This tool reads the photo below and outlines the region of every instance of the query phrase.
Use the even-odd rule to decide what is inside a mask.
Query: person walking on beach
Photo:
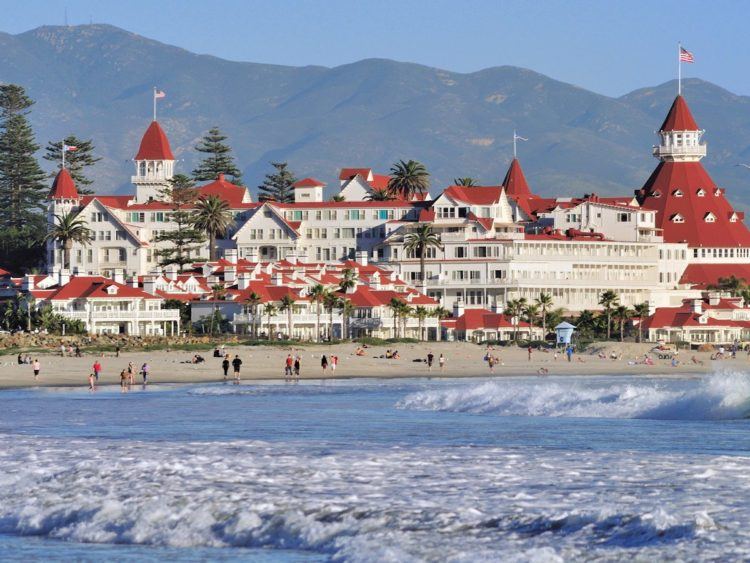
[[[488,355],[488,360],[487,360],[490,372],[490,373],[494,373],[495,359],[495,357],[491,354]]]
[[[126,370],[122,370],[120,376],[120,383],[122,393],[127,391],[128,383],[128,376]]]
[[[89,390],[91,391],[95,391],[95,380],[94,373],[90,373],[88,377],[89,386]]]
[[[439,357],[439,367],[441,372],[445,371],[444,370],[446,360],[445,356],[441,353]]]
[[[61,357],[65,357],[66,348],[64,343],[61,343],[60,347],[61,353]]]
[[[432,351],[429,351],[427,355],[427,361],[428,371],[431,372],[434,359],[434,355],[433,355]]]
[[[98,382],[100,373],[101,373],[102,367],[99,361],[97,359],[92,366],[93,374],[97,382]]]
[[[38,380],[39,373],[41,368],[40,363],[38,359],[35,359],[32,363],[32,367],[34,376],[34,380]]]
[[[120,357],[120,353],[121,349],[120,345],[117,345],[116,348],[116,357],[118,358]]]
[[[144,362],[144,363],[141,368],[141,373],[143,382],[142,382],[144,386],[147,385],[150,368],[147,362]]]
[[[532,346],[528,346],[528,361],[531,362],[532,358]]]
[[[129,386],[134,384],[135,372],[134,367],[132,362],[129,362],[128,365],[127,370],[128,382]]]
[[[331,358],[331,362],[330,364],[332,376],[335,376],[335,374],[338,362],[338,358],[337,355],[332,355]]]
[[[234,372],[234,379],[236,384],[239,384],[240,378],[240,372],[242,361],[239,356],[240,355],[235,355],[235,357],[232,361],[232,365]]]
[[[325,354],[324,354],[321,359],[321,366],[323,375],[325,376],[327,371],[328,365],[328,360]]]
[[[572,345],[568,345],[565,350],[568,362],[570,362],[572,361],[573,349]]]
[[[222,361],[223,378],[226,380],[228,376],[228,373],[230,365],[229,355],[225,354]]]
[[[295,358],[294,363],[294,372],[295,378],[298,382],[300,376],[301,360],[300,356],[298,354]]]
[[[284,371],[285,379],[290,380],[293,374],[293,365],[294,361],[291,354],[288,354],[285,360]]]

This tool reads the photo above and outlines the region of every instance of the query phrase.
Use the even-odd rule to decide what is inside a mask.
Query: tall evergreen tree
[[[41,212],[44,208],[44,200],[48,187],[44,182],[45,176],[34,156],[39,147],[35,142],[33,132],[27,120],[29,109],[34,103],[26,94],[22,87],[14,84],[0,85],[0,210],[0,255],[5,266],[19,272],[28,270],[40,263],[44,250],[45,218]]]
[[[92,140],[86,140],[78,139],[75,135],[70,135],[63,140],[65,141],[49,142],[46,148],[46,153],[43,158],[47,160],[55,163],[55,171],[49,176],[53,178],[62,166],[61,160],[63,143],[70,147],[76,147],[76,151],[68,151],[65,156],[65,160],[66,168],[74,181],[80,194],[89,194],[94,192],[86,188],[94,182],[84,175],[84,169],[93,165],[102,159],[93,155],[94,147]]]
[[[220,173],[232,177],[232,183],[242,186],[242,179],[240,170],[235,165],[231,147],[224,143],[228,136],[222,134],[218,127],[212,127],[195,148],[197,151],[206,155],[198,166],[193,172],[193,177],[195,181],[214,181]]]
[[[194,226],[196,217],[194,205],[197,198],[197,192],[191,178],[183,174],[176,174],[170,181],[170,185],[160,193],[160,199],[170,204],[169,221],[174,222],[175,228],[159,234],[155,237],[154,241],[170,243],[157,251],[158,263],[162,266],[176,264],[182,272],[185,266],[199,259],[196,255],[202,248],[201,244],[204,240],[202,233]]]
[[[285,203],[290,203],[294,201],[294,191],[292,186],[297,180],[292,172],[288,170],[286,162],[270,162],[275,169],[274,173],[265,175],[265,179],[262,185],[258,186],[259,193],[258,197],[259,201],[265,201],[270,200]]]

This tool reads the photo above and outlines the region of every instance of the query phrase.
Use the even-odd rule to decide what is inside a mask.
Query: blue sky
[[[189,50],[235,60],[294,65],[334,66],[370,57],[390,58],[465,72],[506,64],[525,67],[607,95],[620,95],[637,88],[662,83],[676,76],[676,44],[679,40],[696,55],[696,64],[683,66],[685,76],[698,76],[740,94],[750,94],[750,42],[746,36],[750,17],[750,1],[640,0],[621,1],[569,0],[526,1],[518,0],[203,0],[113,1],[91,0],[9,0],[0,19],[0,30],[16,34],[44,24],[63,24],[66,7],[69,24],[108,23]]]

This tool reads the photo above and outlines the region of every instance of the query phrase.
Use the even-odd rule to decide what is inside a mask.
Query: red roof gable
[[[750,284],[750,264],[710,264],[694,263],[687,266],[680,280],[680,284],[689,284],[699,288],[705,288],[710,285],[716,285],[720,278],[727,278],[734,276],[739,279],[743,279]]]
[[[294,183],[292,187],[322,187],[326,185],[325,183],[311,177],[307,177],[309,178],[304,178]]]
[[[79,196],[74,182],[67,169],[61,168],[55,178],[50,192],[48,197],[51,199],[75,199]]]
[[[463,315],[459,316],[456,320],[455,325],[456,330],[463,331],[480,330],[485,329],[514,328],[510,318],[503,314],[499,313],[494,313],[485,309],[466,309]],[[530,325],[525,322],[519,322],[518,327],[527,327]]]
[[[492,205],[499,201],[502,190],[502,186],[450,186],[443,191],[446,196],[458,201],[475,205]]]
[[[507,195],[513,197],[536,197],[532,193],[529,187],[519,162],[517,158],[514,158],[511,163],[502,184],[505,187]]]
[[[166,135],[157,121],[152,121],[144,134],[138,151],[135,160],[175,160],[168,139]]]
[[[56,300],[83,298],[131,298],[158,299],[158,298],[140,289],[132,287],[128,285],[117,283],[107,278],[100,276],[73,276],[68,283],[54,291],[48,298]],[[118,289],[116,295],[111,295],[106,291],[110,286],[114,286]]]
[[[242,202],[246,194],[246,188],[238,186],[226,180],[224,174],[219,174],[216,180],[198,188],[198,193],[199,197],[216,196],[228,203],[231,208],[234,209],[248,205]]]
[[[357,175],[360,175],[366,182],[372,172],[372,168],[342,168],[339,176],[339,180],[348,180],[352,178]]]
[[[685,241],[692,247],[727,247],[750,246],[750,231],[741,220],[731,222],[733,208],[699,162],[680,162],[666,161],[659,164],[640,192],[641,203],[643,207],[656,211],[656,227],[663,229],[665,242],[673,243]],[[706,221],[709,213],[714,217],[713,222]]]
[[[659,131],[698,131],[699,128],[690,111],[687,104],[682,96],[678,95],[675,99]]]

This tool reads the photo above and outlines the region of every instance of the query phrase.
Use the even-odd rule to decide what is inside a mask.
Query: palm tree
[[[505,307],[504,314],[511,317],[511,321],[513,326],[513,339],[517,341],[517,335],[519,320],[519,318],[522,313],[524,309],[524,304],[521,303],[521,299],[512,299],[507,302]]]
[[[414,308],[414,315],[418,321],[419,340],[425,340],[423,332],[423,327],[425,319],[429,316],[431,312],[424,306],[418,306]]]
[[[390,201],[394,199],[393,194],[386,189],[373,189],[365,198],[366,200],[371,201]]]
[[[348,290],[356,287],[357,283],[357,276],[353,269],[347,268],[342,271],[342,275],[341,279],[339,283],[339,290],[343,293],[347,293]]]
[[[643,338],[643,327],[644,319],[649,316],[650,308],[648,301],[643,303],[637,304],[633,307],[634,311],[634,316],[639,319],[638,330],[638,342],[642,342]]]
[[[425,270],[425,260],[428,249],[433,248],[443,249],[439,235],[434,232],[429,224],[420,224],[414,232],[407,234],[404,240],[404,249],[408,252],[412,252],[419,258],[420,264],[420,282],[422,286],[423,293],[426,287]]]
[[[70,269],[70,253],[75,242],[84,245],[89,245],[91,238],[91,232],[86,225],[86,221],[76,213],[70,212],[60,215],[55,215],[55,223],[44,239],[58,242],[61,246],[63,250],[63,269]]]
[[[267,323],[268,337],[269,341],[274,340],[273,335],[271,328],[271,318],[278,313],[278,308],[272,303],[266,303],[264,306],[264,312],[267,316]]]
[[[283,312],[286,311],[287,313],[287,323],[288,337],[290,340],[293,339],[293,326],[292,322],[293,315],[293,311],[295,300],[290,294],[287,294],[282,297],[280,301],[279,310]]]
[[[539,309],[538,305],[534,304],[527,304],[524,309],[523,312],[525,316],[527,321],[530,325],[535,326],[538,320],[539,316]]]
[[[596,319],[594,313],[588,310],[583,310],[579,315],[576,322],[577,328],[580,334],[584,334],[585,333],[591,336],[591,332],[595,329],[596,323]]]
[[[399,197],[405,200],[412,200],[416,194],[422,194],[426,192],[429,186],[429,174],[424,165],[416,161],[412,160],[406,161],[401,160],[392,166],[390,171],[391,177],[388,182],[387,191],[394,197]]]
[[[546,293],[541,293],[535,302],[538,307],[541,314],[543,334],[543,339],[546,339],[547,333],[547,311],[551,308],[553,304],[553,300],[551,295]]]
[[[612,308],[619,306],[619,299],[617,294],[611,290],[607,290],[602,293],[600,297],[599,304],[603,306],[607,322],[606,332],[607,340],[609,340],[611,335],[611,324]]]
[[[613,316],[619,321],[619,326],[620,342],[623,342],[624,338],[624,327],[625,323],[632,315],[631,311],[628,307],[623,305],[619,305],[614,311]]]
[[[216,240],[218,236],[224,237],[234,222],[229,204],[217,196],[212,195],[205,197],[201,197],[196,203],[196,212],[194,220],[194,227],[208,234],[209,240],[209,260],[214,261],[217,259],[216,254]]]
[[[453,179],[453,184],[457,186],[474,187],[478,185],[477,180],[471,177],[459,177]]]
[[[729,277],[719,277],[717,284],[708,285],[708,288],[717,290],[728,291],[733,296],[738,296],[745,286],[745,280],[738,278],[731,274]]]
[[[402,302],[399,312],[399,316],[402,324],[401,337],[404,338],[406,337],[406,327],[409,316],[410,318],[414,313],[414,308],[413,308],[404,302]]]
[[[329,343],[333,341],[333,315],[334,309],[338,308],[339,303],[338,302],[339,298],[333,291],[327,291],[324,300],[324,306],[329,315],[328,336]]]
[[[331,201],[334,202],[341,202],[345,201],[345,197],[342,195],[335,195],[331,197]]]
[[[316,341],[320,343],[320,318],[321,314],[320,305],[324,301],[327,290],[322,284],[316,284],[310,288],[309,293],[308,293],[311,303],[315,303],[316,313]]]
[[[349,299],[345,297],[341,297],[339,300],[339,306],[342,318],[342,338],[347,339],[351,337],[349,333],[349,319],[352,315],[355,309],[354,305],[352,303]]]
[[[251,333],[253,338],[257,340],[257,316],[258,306],[262,300],[261,296],[253,291],[248,296],[244,302],[249,306],[252,317]]]
[[[439,306],[432,310],[432,316],[438,320],[438,324],[436,338],[438,341],[441,340],[442,330],[441,320],[447,318],[451,315],[449,311],[441,306]]]
[[[401,312],[404,302],[399,299],[394,297],[390,301],[388,305],[392,312],[393,318],[394,338],[398,338],[398,324],[399,316]]]

